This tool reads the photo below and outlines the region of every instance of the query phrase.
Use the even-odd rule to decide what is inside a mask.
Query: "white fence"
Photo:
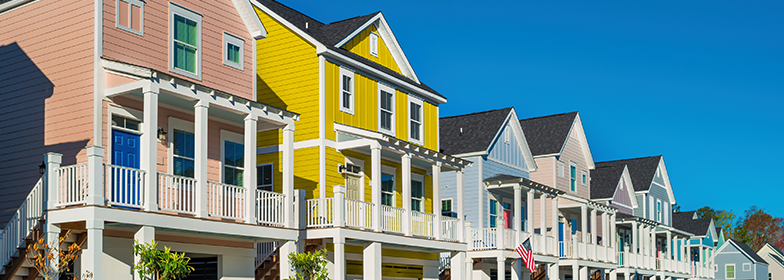
[[[312,199],[306,200],[306,206],[307,210],[306,217],[306,228],[312,228],[329,227],[333,226],[334,212],[334,198],[320,198],[318,199]]]
[[[461,223],[459,219],[451,217],[441,216],[441,227],[442,233],[441,238],[446,241],[459,241],[459,235],[458,231],[464,230]]]
[[[23,245],[24,239],[28,237],[42,216],[44,205],[44,194],[45,190],[43,186],[43,179],[39,179],[20,207],[16,211],[12,217],[0,233],[0,264],[7,264],[16,253],[18,248]]]
[[[372,229],[373,213],[373,203],[350,199],[345,199],[346,222],[346,226],[364,229]]]
[[[242,187],[219,183],[212,182],[208,182],[208,199],[207,206],[209,215],[222,218],[235,219],[242,219],[244,218],[246,198],[245,197],[245,189]]]
[[[256,190],[256,216],[259,224],[275,226],[284,226],[284,204],[285,196],[284,194],[260,190]]]
[[[158,203],[160,209],[175,212],[189,214],[196,214],[196,180],[192,178],[167,174],[158,173]]]
[[[87,162],[83,164],[79,164],[61,167],[56,170],[57,185],[59,188],[57,192],[58,193],[57,206],[63,206],[84,204],[87,195],[88,171],[88,167]]]
[[[110,205],[134,208],[141,208],[144,204],[144,195],[146,191],[145,182],[146,172],[142,170],[114,165],[108,164],[104,164],[105,192],[105,197]]]
[[[399,233],[403,233],[403,227],[402,229],[403,221],[403,216],[406,210],[399,208],[383,205],[381,206],[384,220],[382,224],[382,230],[392,232]]]

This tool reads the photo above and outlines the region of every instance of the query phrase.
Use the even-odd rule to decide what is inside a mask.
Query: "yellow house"
[[[439,152],[439,105],[446,103],[446,98],[419,80],[381,12],[325,24],[275,1],[252,0],[255,11],[270,36],[255,41],[257,77],[255,85],[256,99],[271,105],[300,114],[294,144],[294,188],[304,191],[306,201],[299,202],[305,219],[299,223],[306,229],[299,238],[310,248],[327,248],[330,256],[330,277],[336,279],[380,279],[384,277],[438,279],[438,252],[453,252],[458,258],[465,252],[463,217],[462,209],[456,209],[458,218],[441,217],[440,172],[454,170],[460,174],[454,187],[462,193],[462,170],[469,162]],[[281,190],[282,131],[271,131],[258,134],[258,187],[277,192]]]

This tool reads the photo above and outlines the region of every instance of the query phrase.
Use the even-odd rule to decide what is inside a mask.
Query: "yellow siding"
[[[374,56],[370,54],[370,33],[373,32],[379,34],[375,26],[371,25],[351,40],[341,47],[367,59],[377,63],[401,74],[402,73],[398,65],[394,59],[383,39],[379,35],[378,40],[378,57]]]
[[[438,144],[438,120],[437,107],[430,103],[424,101],[424,140],[425,148],[437,151],[439,151]]]
[[[395,130],[396,138],[406,141],[408,141],[409,137],[408,130],[408,109],[409,111],[408,95],[402,91],[396,90],[395,99]]]
[[[335,136],[334,125],[335,122],[343,124],[373,131],[377,131],[378,125],[378,82],[361,74],[356,73],[354,78],[355,82],[354,95],[354,115],[340,111],[340,96],[342,93],[340,89],[340,67],[333,63],[327,62],[325,66],[325,104],[326,138],[332,140],[336,140]]]
[[[306,198],[309,199],[314,197],[318,197],[319,165],[318,153],[319,147],[311,147],[294,150],[294,168],[295,172],[294,181],[294,189],[306,189]],[[263,154],[257,156],[257,164],[274,163],[274,186],[276,192],[281,192],[282,188],[282,170],[281,161],[282,155],[280,152]]]
[[[282,158],[282,152],[276,152],[270,153],[257,155],[257,165],[273,163],[273,177],[274,191],[279,193],[282,192],[282,168],[281,164]],[[296,185],[295,188],[299,188]],[[296,171],[296,165],[295,168]]]
[[[257,87],[258,101],[267,104],[295,112],[300,114],[300,119],[296,124],[296,141],[318,139],[319,108],[318,93],[318,59],[315,46],[305,40],[259,9],[254,7],[261,21],[264,25],[268,33],[268,38],[257,40]],[[262,147],[280,144],[283,138],[275,135],[281,132],[277,130],[259,133],[259,146]]]

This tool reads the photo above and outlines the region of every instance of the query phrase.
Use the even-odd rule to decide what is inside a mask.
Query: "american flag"
[[[524,262],[527,269],[532,273],[536,270],[536,267],[534,261],[530,243],[530,235],[523,243],[516,248],[516,251]]]

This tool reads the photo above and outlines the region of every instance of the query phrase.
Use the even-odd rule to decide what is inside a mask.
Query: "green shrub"
[[[134,271],[137,271],[142,279],[153,279],[150,275],[154,275],[156,280],[174,280],[184,278],[195,269],[188,265],[190,258],[181,253],[171,252],[169,247],[164,246],[164,250],[160,250],[156,249],[158,243],[154,241],[148,244],[140,244],[135,239],[133,251],[134,255],[139,257],[139,262],[134,264]]]

